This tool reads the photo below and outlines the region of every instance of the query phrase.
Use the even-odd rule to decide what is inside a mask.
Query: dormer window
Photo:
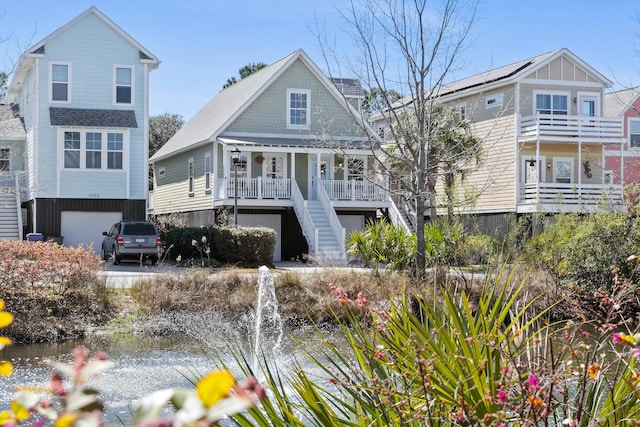
[[[120,104],[133,105],[133,67],[129,66],[114,66],[114,104]]]
[[[70,100],[69,92],[70,82],[70,64],[66,63],[51,63],[50,70],[51,81],[50,90],[50,101],[55,102],[69,102]]]
[[[287,128],[292,129],[310,129],[309,119],[310,91],[303,89],[287,89]]]

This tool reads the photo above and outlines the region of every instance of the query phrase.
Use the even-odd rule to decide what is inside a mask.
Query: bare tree
[[[376,144],[375,149],[387,174],[401,185],[414,201],[417,214],[416,229],[417,246],[416,267],[419,274],[424,274],[425,262],[424,212],[429,207],[432,219],[436,217],[436,183],[442,176],[449,180],[461,169],[458,160],[464,156],[470,160],[478,157],[479,144],[451,144],[452,139],[443,138],[443,133],[452,133],[452,121],[443,119],[450,116],[441,105],[444,85],[455,69],[461,52],[466,45],[475,16],[477,0],[351,0],[349,10],[343,14],[361,51],[363,81],[371,88],[379,88],[376,94],[378,103],[383,107],[378,118],[388,124],[384,142]],[[406,94],[403,99],[397,102],[396,93]]]

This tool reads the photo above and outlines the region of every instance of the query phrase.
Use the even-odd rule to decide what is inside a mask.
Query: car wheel
[[[108,258],[107,254],[104,247],[102,247],[101,254],[101,256],[102,260],[106,261]]]
[[[154,267],[156,265],[158,261],[158,257],[156,256],[154,256],[150,258],[151,263]]]
[[[113,264],[116,265],[120,264],[121,259],[114,248],[112,255],[113,255]]]

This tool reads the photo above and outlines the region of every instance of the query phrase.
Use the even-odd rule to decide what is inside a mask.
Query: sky
[[[1,0],[0,5],[0,70],[7,70],[25,50],[92,6],[96,7],[162,61],[161,66],[150,74],[149,114],[175,113],[188,120],[220,90],[229,77],[238,76],[238,70],[246,64],[260,62],[270,64],[298,49],[303,49],[317,65],[326,70],[319,36],[348,56],[356,49],[347,33],[348,27],[339,13],[349,6],[349,0],[133,0],[27,0],[17,1]],[[470,35],[468,47],[459,55],[460,62],[450,79],[458,79],[564,47],[571,51],[615,83],[612,90],[640,84],[640,55],[633,47],[640,47],[640,0],[480,0],[477,16]]]

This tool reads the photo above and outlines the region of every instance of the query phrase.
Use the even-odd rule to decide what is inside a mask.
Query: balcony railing
[[[237,196],[242,199],[291,199],[291,179],[270,179],[259,177],[257,178],[237,178],[238,189]],[[228,198],[233,198],[235,195],[235,180],[232,178],[228,178],[226,192]]]
[[[520,204],[544,204],[571,205],[594,206],[606,201],[614,205],[620,205],[623,201],[623,188],[621,185],[599,184],[584,184],[580,185],[572,184],[544,183],[528,183],[521,186]]]
[[[323,180],[322,184],[328,195],[330,200],[342,200],[365,201],[386,201],[389,195],[388,186],[385,182],[374,182],[367,180],[351,180],[347,181],[341,180]]]
[[[387,201],[389,193],[385,184],[368,181],[356,180],[345,181],[341,180],[323,180],[322,184],[330,200],[335,201]],[[238,199],[292,199],[291,188],[292,183],[290,179],[271,179],[260,177],[256,178],[238,178]],[[234,178],[226,178],[219,181],[223,184],[218,186],[218,198],[223,199],[231,199],[235,196]]]
[[[524,139],[553,139],[566,141],[570,141],[579,138],[591,142],[601,142],[606,143],[619,142],[619,139],[623,137],[623,120],[619,118],[596,117],[543,114],[538,113],[536,116],[526,116],[521,118],[520,123],[520,137]]]

